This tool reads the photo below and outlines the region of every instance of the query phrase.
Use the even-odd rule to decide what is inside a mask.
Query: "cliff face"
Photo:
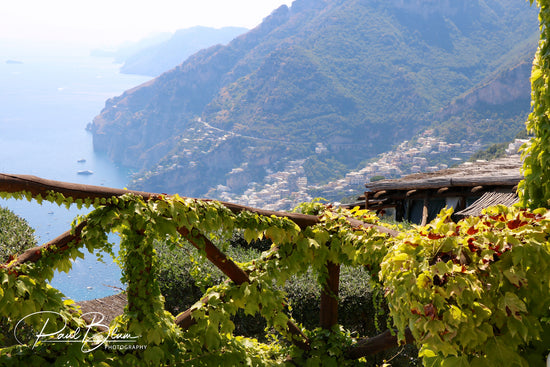
[[[351,0],[296,0],[290,8],[283,6],[276,10],[256,28],[236,38],[226,46],[215,46],[196,53],[180,65],[149,82],[110,100],[93,122],[94,148],[107,153],[117,163],[144,171],[137,185],[143,189],[154,190],[171,185],[174,190],[187,194],[202,195],[215,185],[246,186],[244,180],[262,180],[266,168],[278,170],[290,161],[316,156],[316,144],[323,143],[327,153],[338,163],[351,167],[395,145],[431,123],[433,114],[470,90],[479,90],[461,104],[475,103],[470,100],[493,101],[506,98],[505,85],[487,84],[488,78],[498,70],[510,67],[505,63],[515,54],[517,46],[527,42],[537,31],[536,10],[517,0],[399,0],[395,2]],[[240,168],[239,178],[230,172]],[[518,73],[517,82],[524,76]]]
[[[434,122],[431,127],[437,136],[451,143],[477,142],[486,147],[491,144],[508,142],[512,140],[521,132],[525,132],[525,122],[531,108],[530,103],[531,95],[530,76],[533,57],[536,45],[531,45],[531,52],[527,51],[517,62],[490,77],[483,83],[461,96],[432,116]]]
[[[529,101],[531,88],[530,82],[530,78],[532,63],[526,61],[522,61],[510,69],[504,71],[484,84],[476,88],[463,97],[458,99],[446,108],[444,112],[447,115],[456,114],[470,108],[485,104],[494,106],[503,105],[519,101]]]

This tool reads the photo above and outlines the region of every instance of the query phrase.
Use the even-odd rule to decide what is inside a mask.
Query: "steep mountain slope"
[[[504,71],[491,80],[458,99],[441,111],[433,115],[432,127],[436,135],[452,143],[464,141],[479,141],[486,145],[511,141],[521,131],[526,130],[524,125],[530,108],[530,78],[533,53],[526,57],[525,61],[519,63],[513,67]]]
[[[106,152],[118,163],[143,171],[142,177],[133,185],[143,189],[166,191],[198,196],[219,185],[228,185],[231,191],[243,190],[253,181],[262,181],[267,173],[282,170],[293,161],[311,158],[325,160],[328,154],[333,164],[353,168],[360,162],[388,149],[432,123],[434,114],[465,93],[480,86],[498,72],[515,65],[526,47],[536,41],[533,37],[537,32],[536,10],[518,0],[401,0],[389,2],[378,0],[296,0],[290,8],[283,6],[272,13],[261,25],[224,46],[215,46],[193,55],[181,65],[151,81],[110,100],[92,125],[95,149]]]
[[[244,33],[249,29],[238,27],[226,27],[218,29],[199,26],[176,31],[167,41],[143,49],[131,55],[124,60],[124,64],[121,68],[121,73],[157,76],[171,69],[180,64],[197,51],[218,44],[226,44],[239,35]]]

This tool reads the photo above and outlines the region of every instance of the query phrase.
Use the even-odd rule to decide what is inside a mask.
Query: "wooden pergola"
[[[131,193],[148,201],[162,200],[167,194],[162,194],[96,186],[50,180],[28,175],[4,174],[0,172],[0,192],[9,193],[18,193],[25,192],[27,198],[46,197],[51,193],[57,193],[74,200],[97,199],[109,199]],[[190,244],[204,251],[206,258],[216,266],[235,284],[251,283],[249,274],[211,242],[207,237],[200,233],[193,233],[185,227],[179,227],[178,231]],[[78,225],[45,244],[31,248],[4,264],[0,264],[3,269],[12,270],[25,263],[36,262],[46,253],[55,254],[66,250],[82,241],[82,231],[88,225],[87,221],[82,221]],[[332,295],[339,293],[339,281],[340,265],[328,261],[327,266],[328,277],[327,284],[321,289],[320,312],[320,326],[328,331],[338,323],[338,299]],[[345,352],[349,358],[356,359],[381,352],[399,345],[395,331],[387,330],[382,333],[372,337],[360,339]],[[321,218],[314,215],[264,210],[226,202],[218,202],[234,213],[246,211],[265,216],[285,217],[302,229],[321,223]],[[105,321],[111,320],[122,312],[128,300],[125,293],[108,297],[79,303],[84,313],[92,310],[104,312],[107,317]],[[306,351],[311,348],[309,339],[293,321],[289,320],[287,324],[288,331],[295,336],[293,343]],[[190,308],[176,316],[173,322],[185,331],[195,323],[191,313],[194,309]],[[376,228],[379,232],[394,236],[398,234],[395,230],[363,222],[353,218],[346,218],[352,227]],[[405,334],[407,345],[415,342],[408,328]],[[205,297],[200,301],[207,303],[209,297]],[[207,202],[212,200],[201,200]]]
[[[463,211],[486,193],[515,194],[518,184],[523,177],[520,172],[521,162],[519,155],[515,155],[495,160],[463,164],[457,167],[429,173],[418,173],[391,180],[383,180],[367,183],[364,195],[358,198],[358,202],[354,204],[363,208],[379,211],[390,209],[395,210],[395,220],[400,221],[407,221],[424,225],[436,215],[445,206],[454,208],[455,212]],[[512,199],[508,194],[507,202],[502,204],[509,204]],[[493,200],[492,205],[499,204]]]

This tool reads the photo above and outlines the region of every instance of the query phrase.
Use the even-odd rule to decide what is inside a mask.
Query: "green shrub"
[[[19,217],[8,209],[0,207],[0,260],[2,264],[9,260],[10,255],[16,255],[27,249],[36,245],[36,240],[34,236],[34,231],[23,218]]]
[[[198,301],[206,289],[225,280],[225,276],[210,262],[200,259],[193,248],[178,248],[171,250],[166,243],[158,243],[156,248],[160,262],[159,280],[162,292],[165,298],[166,309],[174,314],[182,312]],[[374,310],[369,283],[369,274],[361,268],[342,267],[340,282],[340,322],[345,328],[363,335],[373,335],[377,334],[374,322]],[[315,274],[309,272],[301,275],[294,275],[284,288],[288,295],[288,300],[292,308],[292,315],[298,322],[311,329],[319,326],[320,298],[320,291]],[[238,262],[245,262],[260,256],[260,251],[256,247],[264,248],[266,244],[259,241],[249,247],[242,246],[243,240],[234,237],[231,242],[238,245],[228,246],[226,254]],[[264,325],[254,320],[247,320],[255,325],[251,328],[249,324],[241,326],[252,333],[255,338],[264,333]],[[380,326],[385,329],[385,324]]]
[[[376,175],[370,178],[370,182],[374,182],[382,180],[386,179],[385,178],[385,176],[380,175]]]
[[[497,143],[490,146],[484,150],[481,150],[475,153],[469,158],[468,162],[474,162],[478,160],[491,160],[504,157],[506,156],[506,150],[509,144],[507,141],[503,143]]]
[[[23,218],[18,216],[8,209],[0,207],[0,263],[6,263],[11,257],[21,253],[28,248],[36,246],[36,240],[34,236],[34,231]],[[5,346],[12,345],[16,342],[11,333],[9,333],[8,320],[2,317],[0,320],[0,346]]]

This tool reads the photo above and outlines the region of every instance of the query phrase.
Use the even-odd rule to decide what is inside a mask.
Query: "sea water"
[[[129,171],[117,166],[106,157],[93,151],[92,136],[85,128],[102,109],[107,99],[119,95],[126,90],[147,81],[148,77],[119,74],[119,65],[114,64],[112,59],[91,57],[88,50],[41,44],[30,45],[8,44],[0,42],[0,173],[25,174],[55,180],[119,188],[124,188],[129,180]],[[125,286],[120,282],[120,268],[106,255],[103,263],[96,260],[96,256],[85,251],[85,259],[77,259],[69,273],[56,273],[51,284],[76,301],[102,297],[116,293]],[[0,206],[7,207],[27,220],[33,229],[40,245],[69,230],[73,218],[79,214],[86,214],[87,210],[68,209],[53,204],[11,200],[0,200]],[[77,171],[92,170],[92,175],[79,175]],[[117,241],[116,236],[110,236],[113,242]]]

